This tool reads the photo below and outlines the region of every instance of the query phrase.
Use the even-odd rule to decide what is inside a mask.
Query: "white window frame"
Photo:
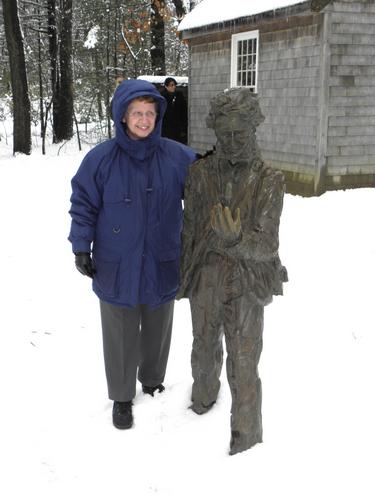
[[[254,31],[245,32],[232,35],[231,40],[231,87],[245,86],[251,88],[255,94],[257,93],[258,79],[258,72],[259,50],[259,30],[252,30]],[[241,57],[238,53],[239,42],[246,41],[244,40],[251,41],[256,40],[255,61],[255,68],[251,69],[247,68],[247,62],[245,60],[244,69],[238,69],[238,58]],[[239,84],[238,79],[238,74],[240,70],[242,73],[246,73],[247,77],[253,71],[255,80],[254,82],[243,86],[243,83]]]

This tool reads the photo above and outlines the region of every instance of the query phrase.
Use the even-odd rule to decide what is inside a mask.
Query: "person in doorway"
[[[263,317],[264,306],[271,301],[273,294],[282,294],[282,283],[288,278],[278,256],[278,233],[284,193],[284,179],[282,173],[265,166],[256,142],[256,128],[263,120],[257,98],[248,88],[242,87],[222,92],[212,99],[206,126],[214,129],[217,139],[216,151],[198,161],[190,168],[185,187],[184,220],[182,240],[181,286],[177,298],[188,297],[190,302],[194,338],[191,358],[193,379],[191,410],[201,415],[212,408],[218,396],[223,358],[222,336],[224,332],[227,352],[227,375],[232,397],[230,454],[241,452],[262,441],[261,384],[257,369],[262,347]]]
[[[182,93],[176,90],[177,82],[174,78],[170,77],[165,79],[164,84],[165,89],[161,93],[167,102],[167,108],[163,118],[162,131],[162,136],[175,140],[184,144],[187,144],[187,107],[185,99]]]
[[[105,367],[109,398],[114,401],[112,415],[114,426],[120,429],[130,428],[133,424],[132,403],[136,393],[136,379],[140,380],[144,393],[154,396],[155,391],[162,392],[170,345],[175,295],[178,289],[180,248],[180,236],[182,224],[182,201],[185,179],[189,166],[196,158],[195,152],[187,146],[161,137],[161,125],[167,102],[150,82],[139,80],[127,80],[119,84],[115,91],[112,103],[112,114],[115,125],[115,138],[94,147],[85,157],[72,181],[72,189],[70,214],[72,219],[69,237],[75,257],[77,270],[92,279],[93,289],[100,301]]]

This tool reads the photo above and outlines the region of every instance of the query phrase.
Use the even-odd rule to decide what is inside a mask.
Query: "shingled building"
[[[240,10],[235,9],[236,0],[224,3],[231,5],[233,14],[219,14],[224,4],[213,0],[204,0],[180,22],[179,28],[182,39],[188,41],[190,56],[189,83],[189,144],[201,152],[211,149],[215,141],[213,132],[206,128],[204,118],[207,114],[210,100],[214,95],[226,88],[246,85],[258,94],[265,121],[259,128],[257,135],[263,158],[274,167],[284,172],[289,192],[306,195],[318,195],[327,190],[375,185],[375,0],[312,0],[301,2],[293,2],[282,0],[242,1]],[[212,5],[212,15],[205,15],[205,7]]]

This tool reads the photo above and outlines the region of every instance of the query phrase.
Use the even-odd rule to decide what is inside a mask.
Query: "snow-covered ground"
[[[200,417],[188,409],[191,384],[190,364],[191,326],[188,301],[182,300],[176,304],[173,339],[166,381],[166,391],[153,399],[138,392],[134,404],[135,426],[129,431],[118,431],[111,425],[111,402],[107,400],[97,299],[91,291],[89,279],[80,275],[75,269],[68,240],[70,181],[83,156],[74,141],[57,153],[58,147],[48,146],[46,157],[35,147],[31,156],[13,157],[3,138],[0,144],[1,281],[2,285],[0,371],[2,408],[0,414],[0,448],[1,468],[0,495],[1,499],[78,500],[93,498],[180,500],[223,498],[264,500],[374,500],[375,492],[373,475],[375,442],[375,412],[374,399],[375,365],[374,291],[375,277],[375,190],[367,189],[332,192],[315,199],[286,195],[280,232],[280,255],[290,274],[285,293],[265,309],[264,349],[259,366],[263,385],[264,443],[236,456],[228,456],[230,392],[223,372],[220,398],[211,412]]]

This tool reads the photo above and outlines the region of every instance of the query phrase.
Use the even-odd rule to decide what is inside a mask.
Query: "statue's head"
[[[218,140],[217,149],[220,155],[233,162],[241,160],[251,159],[258,154],[258,149],[256,143],[256,128],[264,119],[261,112],[257,96],[248,88],[244,87],[236,87],[222,92],[216,95],[210,102],[210,110],[206,120],[207,126],[213,129]]]

